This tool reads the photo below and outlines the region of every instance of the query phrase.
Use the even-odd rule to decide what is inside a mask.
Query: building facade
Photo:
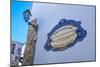
[[[47,64],[58,63],[69,62],[84,61],[88,61],[95,60],[95,21],[95,7],[86,6],[74,5],[57,4],[40,3],[33,3],[32,12],[31,20],[34,19],[29,26],[27,34],[27,40],[25,49],[23,58],[23,62],[22,65],[26,65],[43,64]],[[83,28],[87,31],[87,35],[85,39],[84,40],[80,42],[75,44],[76,45],[72,47],[62,51],[47,51],[44,47],[46,43],[47,40],[48,42],[48,33],[53,30],[53,29],[57,24],[61,23],[59,26],[63,25],[62,22],[60,22],[61,18],[62,20],[63,18],[68,20],[73,20],[80,21],[81,23],[82,28]],[[38,34],[36,29],[37,28],[38,28]],[[71,24],[74,23],[71,21],[70,25]],[[92,25],[93,26],[88,26],[88,25]],[[37,23],[38,23],[38,27],[37,27]],[[61,42],[60,40],[59,42]],[[38,19],[35,19],[36,18]],[[91,18],[93,19],[90,19]],[[92,36],[94,37],[91,37]]]
[[[39,24],[38,28],[37,41],[35,45],[36,45],[35,55],[33,60],[34,60],[33,64],[45,64],[58,63],[69,62],[84,61],[88,61],[95,60],[95,7],[93,6],[79,5],[65,4],[61,4],[45,3],[33,3],[32,12],[32,19],[37,18],[38,20],[38,24]],[[44,47],[45,45],[48,40],[48,33],[50,33],[53,29],[54,31],[54,27],[58,24],[59,24],[59,23],[61,19],[72,20],[81,21],[81,25],[83,29],[84,28],[87,32],[87,36],[86,36],[83,41],[77,43],[72,47],[62,51],[51,51],[53,50],[47,51]],[[61,42],[60,40],[59,42]]]
[[[11,45],[10,58],[11,66],[14,67],[12,66],[17,67],[18,66],[20,57],[21,57],[21,53],[23,45],[24,44],[19,42],[13,41],[11,41]]]

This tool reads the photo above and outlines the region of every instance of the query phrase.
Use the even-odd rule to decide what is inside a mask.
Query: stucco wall
[[[74,5],[55,4],[39,3],[33,3],[32,12],[32,19],[37,18],[38,20],[39,27],[38,32],[36,47],[35,53],[34,64],[39,64],[54,63],[67,62],[84,61],[88,61],[95,60],[95,8],[94,6],[90,6]],[[77,20],[81,21],[82,22],[81,26],[87,31],[87,35],[84,39],[83,41],[79,42],[74,46],[70,48],[65,50],[66,51],[59,51],[55,52],[53,51],[49,51],[49,52],[44,49],[44,45],[45,45],[47,39],[47,35],[52,29],[62,18]]]

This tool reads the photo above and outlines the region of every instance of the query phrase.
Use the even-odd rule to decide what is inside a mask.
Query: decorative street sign
[[[45,45],[45,48],[48,52],[51,48],[51,50],[56,51],[61,51],[66,49],[67,48],[74,46],[78,41],[82,41],[84,38],[84,36],[85,38],[87,34],[86,30],[84,30],[81,26],[81,22],[80,21],[70,20],[69,20],[64,19],[60,20],[59,24],[58,24],[52,29],[50,33],[48,33],[48,39]]]

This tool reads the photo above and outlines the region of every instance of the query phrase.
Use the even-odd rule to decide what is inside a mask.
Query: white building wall
[[[52,63],[69,62],[84,61],[88,61],[95,60],[95,8],[94,6],[90,6],[74,5],[53,4],[41,3],[33,3],[32,12],[32,19],[37,18],[38,20],[39,27],[37,37],[36,49],[35,51],[34,64],[43,64]],[[77,20],[82,22],[82,24],[81,24],[83,28],[87,31],[87,35],[84,39],[83,41],[79,42],[74,46],[70,48],[65,50],[66,51],[59,51],[55,52],[53,51],[49,51],[49,52],[44,49],[44,45],[45,45],[47,39],[47,35],[53,28],[62,18],[70,19],[74,20],[78,21]]]
[[[11,64],[14,65],[12,64],[17,65],[19,62],[19,58],[21,55],[21,52],[19,52],[20,54],[18,54],[18,50],[20,47],[20,51],[22,51],[23,44],[15,41],[13,41],[12,40],[11,45],[16,44],[14,51],[14,54],[11,53]],[[18,59],[14,59],[17,57],[18,57]],[[12,52],[12,47],[11,50]]]

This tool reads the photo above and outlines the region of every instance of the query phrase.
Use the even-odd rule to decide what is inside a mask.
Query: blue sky
[[[17,41],[23,43],[26,41],[27,32],[28,28],[28,25],[24,22],[23,17],[23,12],[27,9],[31,9],[32,7],[32,2],[26,2],[20,1],[12,0],[11,11],[11,28],[12,40]]]

